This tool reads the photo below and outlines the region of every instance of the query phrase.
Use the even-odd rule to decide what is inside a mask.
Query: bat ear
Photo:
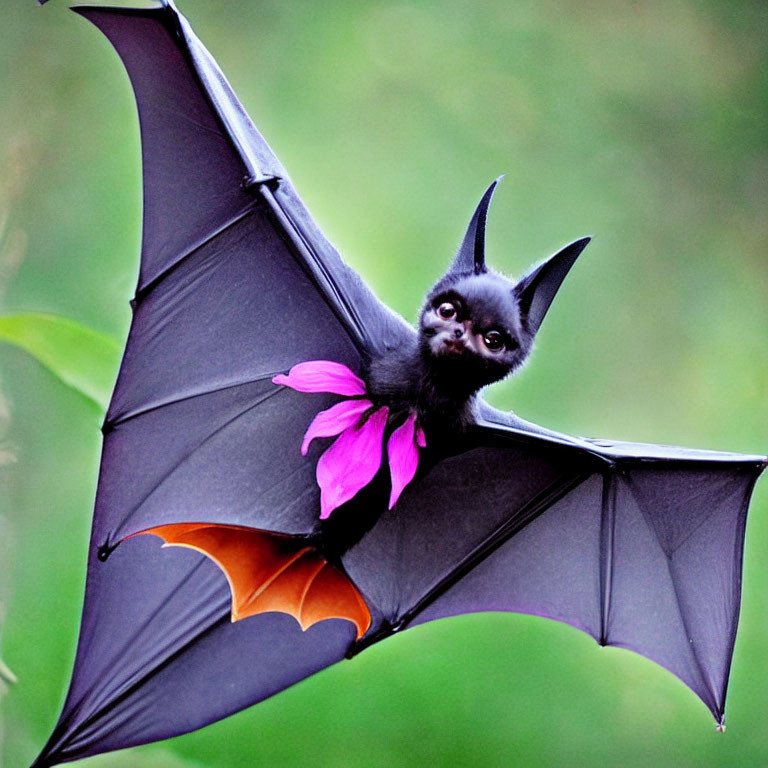
[[[516,284],[514,291],[518,299],[521,314],[532,334],[536,334],[562,282],[579,255],[590,241],[591,237],[584,237],[569,244],[547,260],[532,269]]]
[[[498,182],[504,177],[502,176],[495,180],[485,192],[472,217],[457,255],[450,268],[449,273],[469,273],[480,274],[487,271],[485,263],[485,230],[487,214],[491,199]]]

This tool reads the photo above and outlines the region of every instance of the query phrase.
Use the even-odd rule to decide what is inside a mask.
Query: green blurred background
[[[578,235],[596,236],[556,300],[527,369],[490,391],[489,399],[534,421],[569,433],[759,453],[768,451],[768,67],[768,5],[762,0],[577,0],[406,1],[178,0],[282,161],[323,229],[384,300],[413,320],[424,292],[447,265],[482,190],[497,174],[506,173],[489,220],[489,260],[513,276]],[[720,736],[703,704],[673,676],[630,652],[600,647],[576,630],[529,616],[491,614],[462,617],[415,628],[230,719],[170,742],[92,759],[88,765],[108,767],[365,766],[768,766],[768,481],[757,487],[747,532],[742,616],[729,693],[727,734]],[[55,1],[40,10],[32,0],[5,0],[0,33],[0,314],[40,312],[65,316],[120,344],[126,333],[140,237],[140,172],[136,118],[130,88],[118,59],[98,32]],[[105,374],[62,340],[55,349],[57,374],[17,347],[0,343],[0,606],[7,692],[0,699],[3,766],[27,766],[47,738],[63,700],[76,642],[100,443],[100,409],[74,389]],[[108,379],[115,366],[104,342]]]

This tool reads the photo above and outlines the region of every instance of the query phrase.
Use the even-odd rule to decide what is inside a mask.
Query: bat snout
[[[430,347],[433,354],[439,356],[445,355],[458,356],[463,354],[467,351],[466,338],[463,334],[456,336],[453,331],[445,331],[433,337],[430,341]]]

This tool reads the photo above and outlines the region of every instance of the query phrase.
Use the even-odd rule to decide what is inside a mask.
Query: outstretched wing
[[[161,522],[217,522],[298,533],[306,531],[313,517],[311,470],[296,452],[297,439],[323,402],[273,387],[271,377],[304,359],[332,359],[359,370],[362,354],[401,344],[414,330],[382,304],[343,262],[309,217],[279,163],[238,102],[212,59],[170,2],[152,10],[82,7],[76,10],[99,27],[115,46],[129,73],[138,104],[143,155],[144,225],[140,275],[134,303],[134,316],[121,370],[105,424],[106,440],[95,533],[107,544]]]
[[[300,455],[301,436],[313,417],[333,396],[307,397],[271,383],[272,376],[305,359],[332,359],[359,371],[362,357],[409,341],[414,330],[377,300],[318,230],[273,154],[251,122],[216,65],[170,1],[151,9],[80,7],[75,9],[108,36],[126,66],[138,104],[142,146],[144,202],[141,264],[128,343],[107,417],[88,571],[85,606],[73,680],[60,720],[39,761],[45,765],[169,736],[198,727],[244,707],[340,659],[357,633],[349,620],[323,621],[303,632],[291,616],[272,614],[231,624],[228,585],[215,565],[197,552],[177,550],[159,556],[157,539],[135,536],[100,563],[117,544],[133,534],[166,524],[205,522],[299,534],[310,532],[320,507],[313,463]],[[137,714],[135,696],[150,695],[157,708]],[[218,681],[209,696],[196,695],[205,679]]]
[[[483,405],[484,425],[476,427],[459,454],[436,464],[419,482],[405,490],[396,508],[384,514],[375,527],[344,558],[345,569],[384,618],[378,633],[362,640],[359,649],[400,629],[443,617],[479,611],[516,611],[555,619],[585,631],[602,644],[626,647],[664,666],[685,682],[705,703],[722,726],[726,689],[739,611],[743,541],[748,504],[755,481],[766,465],[766,458],[650,445],[581,440],[549,432]],[[370,566],[374,558],[387,579],[378,578]]]

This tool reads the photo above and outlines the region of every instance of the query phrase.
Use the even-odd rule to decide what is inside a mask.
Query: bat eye
[[[491,330],[483,335],[483,342],[488,349],[493,352],[497,352],[503,349],[505,345],[503,336],[498,330]]]
[[[454,305],[450,302],[444,302],[438,307],[437,312],[442,319],[449,320],[456,316],[456,309]]]

